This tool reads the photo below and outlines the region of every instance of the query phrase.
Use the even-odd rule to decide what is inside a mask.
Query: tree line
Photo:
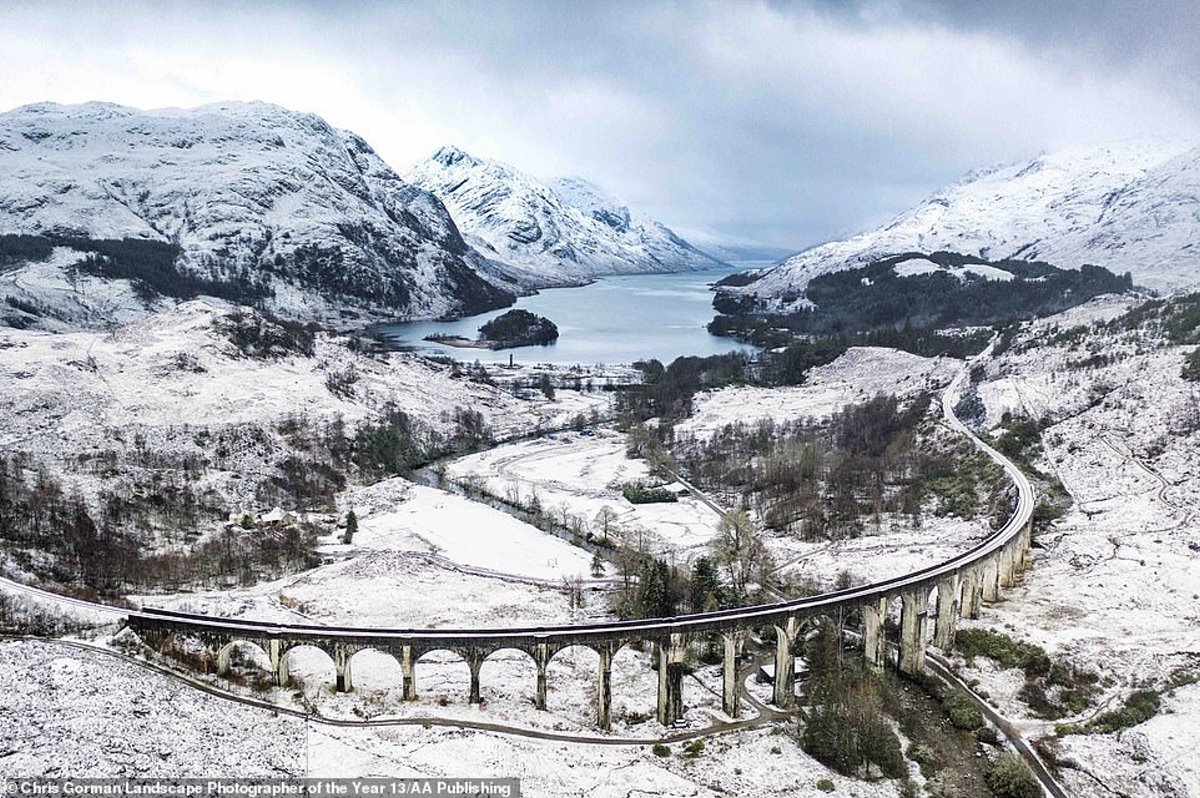
[[[936,331],[951,327],[1006,326],[1017,321],[1052,315],[1085,302],[1100,294],[1128,292],[1133,286],[1130,274],[1117,275],[1101,267],[1085,264],[1077,270],[1061,269],[1046,263],[1015,260],[988,261],[982,258],[950,252],[921,253],[911,252],[882,259],[859,268],[831,272],[814,277],[803,290],[808,306],[785,314],[760,311],[751,296],[719,293],[713,304],[720,315],[708,327],[714,334],[729,335],[765,346],[781,346],[792,340],[905,332],[893,345],[909,351],[955,346],[955,336],[939,335]],[[917,257],[945,268],[922,274],[899,275],[894,267]],[[973,265],[1002,269],[1014,276],[1008,280],[993,280],[966,270],[958,275],[945,270]]]
[[[121,477],[122,485],[112,484],[89,498],[67,488],[45,468],[20,452],[0,454],[0,546],[20,569],[48,581],[114,594],[131,589],[153,590],[233,580],[246,583],[313,566],[318,526],[304,523],[268,527],[228,525],[229,500],[214,492],[195,489],[206,473],[238,463],[238,449],[261,448],[268,462],[247,487],[258,505],[302,511],[332,512],[336,496],[352,479],[370,481],[404,473],[443,454],[476,449],[493,438],[480,411],[459,407],[447,411],[445,432],[418,421],[391,405],[351,430],[340,417],[316,425],[302,418],[285,418],[276,431],[286,444],[280,456],[270,433],[252,424],[230,429],[174,430],[200,447],[194,455],[167,454],[151,446],[137,433],[129,450],[80,455],[78,465],[103,478]]]
[[[669,452],[675,466],[701,487],[724,497],[728,504],[753,508],[767,529],[788,533],[808,540],[853,538],[865,532],[869,524],[878,527],[886,514],[907,517],[910,523],[918,526],[931,503],[934,514],[971,518],[981,514],[1002,515],[1007,506],[1002,473],[966,443],[926,423],[932,396],[924,393],[903,401],[889,394],[850,405],[823,423],[804,420],[777,422],[767,418],[753,423],[731,423],[707,436],[671,435]]]
[[[213,584],[231,580],[249,582],[314,566],[315,529],[302,524],[267,530],[227,527],[186,547],[157,548],[152,545],[136,522],[141,515],[131,499],[106,491],[91,505],[80,494],[66,491],[60,482],[43,469],[35,469],[22,454],[0,455],[0,542],[19,567],[45,580],[91,590],[104,595],[117,595],[130,589],[172,589],[195,584]],[[196,526],[216,526],[219,519],[210,515],[193,519]],[[169,501],[167,495],[149,498],[160,503]]]

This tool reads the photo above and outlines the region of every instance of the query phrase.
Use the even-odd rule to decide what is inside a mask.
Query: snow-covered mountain
[[[393,318],[431,318],[482,310],[510,303],[513,295],[479,273],[495,269],[465,243],[443,205],[433,195],[404,181],[358,135],[334,128],[318,116],[260,103],[224,103],[189,109],[142,110],[101,103],[67,106],[42,102],[0,114],[0,234],[66,235],[97,239],[141,238],[179,245],[178,270],[187,274],[266,289],[265,306],[297,318],[331,318],[340,310]]]
[[[504,163],[471,155],[453,147],[444,147],[406,172],[405,178],[439,197],[468,241],[487,256],[508,264],[524,284],[532,287],[578,283],[603,274],[666,272],[707,268],[719,265],[719,261],[696,249],[660,223],[578,177],[541,181]]]
[[[1065,149],[1023,163],[977,171],[881,228],[807,250],[792,257],[744,288],[728,290],[750,295],[767,307],[787,308],[801,302],[803,289],[814,276],[831,271],[858,267],[887,256],[910,252],[952,251],[993,260],[1012,258],[1046,261],[1061,268],[1077,268],[1084,263],[1102,266],[1116,273],[1131,272],[1136,283],[1166,290],[1200,284],[1200,150],[1194,143],[1141,139],[1100,146]]]

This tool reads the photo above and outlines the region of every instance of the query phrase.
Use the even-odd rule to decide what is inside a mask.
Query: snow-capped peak
[[[233,285],[253,283],[273,309],[296,317],[328,317],[343,310],[364,310],[378,317],[437,317],[503,305],[513,297],[478,274],[492,267],[464,242],[445,208],[430,193],[404,182],[358,135],[332,127],[322,117],[260,102],[221,102],[188,109],[169,108],[145,111],[106,103],[71,105],[37,103],[0,114],[0,234],[74,236],[95,239],[139,238],[170,243],[180,247],[176,268],[196,276]]]
[[[878,229],[809,249],[788,259],[749,286],[731,291],[753,295],[765,306],[784,307],[784,297],[796,301],[812,278],[827,272],[858,267],[883,258],[907,252],[951,251],[994,260],[1009,258],[1046,261],[1063,269],[1092,263],[1118,273],[1130,271],[1137,283],[1163,289],[1200,285],[1200,151],[1193,142],[1154,138],[1140,138],[1095,146],[1079,146],[1048,153],[1023,162],[977,170]]]
[[[716,266],[719,262],[692,247],[660,223],[585,180],[574,177],[541,181],[501,161],[473,156],[456,147],[445,146],[407,172],[406,179],[438,196],[449,210],[460,230],[479,251],[508,265],[524,284],[532,287],[585,281],[599,274],[681,271]]]
[[[447,167],[455,165],[464,161],[472,165],[477,165],[479,161],[461,149],[454,146],[450,145],[441,147],[431,156],[431,159]]]

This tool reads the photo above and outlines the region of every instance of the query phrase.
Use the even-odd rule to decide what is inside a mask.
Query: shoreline
[[[553,343],[509,341],[491,341],[482,338],[476,339],[470,339],[463,336],[426,336],[421,340],[458,348],[478,349],[492,351],[540,346],[549,346]]]
[[[459,348],[481,349],[494,351],[501,347],[481,339],[470,339],[463,336],[441,336],[432,335],[423,337],[421,340],[444,345]]]

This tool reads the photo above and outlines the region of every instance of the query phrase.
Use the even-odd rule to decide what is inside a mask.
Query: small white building
[[[248,510],[244,510],[230,514],[228,524],[235,526],[239,525],[248,527],[255,526],[286,526],[296,522],[296,515],[279,507],[275,507],[271,510],[260,515]]]
[[[296,518],[294,514],[277,506],[257,519],[260,525],[275,526],[284,526],[289,525],[295,522]]]

